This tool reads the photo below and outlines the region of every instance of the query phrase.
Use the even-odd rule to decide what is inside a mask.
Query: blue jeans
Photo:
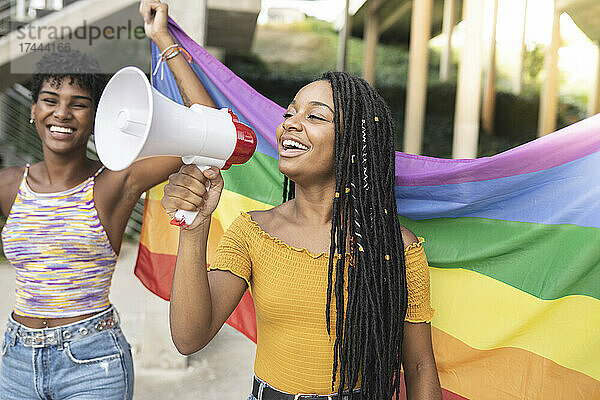
[[[55,328],[39,329],[30,329],[16,322],[10,316],[2,347],[2,363],[0,369],[0,400],[57,400],[61,399],[78,400],[130,400],[133,395],[133,365],[130,347],[119,326],[118,314],[115,309],[111,308],[84,320]]]

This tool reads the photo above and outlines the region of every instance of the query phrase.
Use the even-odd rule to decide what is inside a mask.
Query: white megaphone
[[[94,131],[96,148],[101,162],[110,170],[121,170],[127,168],[137,159],[154,156],[181,156],[186,164],[195,164],[202,170],[214,166],[224,170],[229,168],[232,164],[242,164],[250,159],[256,148],[256,137],[251,128],[239,122],[236,116],[228,109],[219,110],[197,104],[188,108],[179,104],[163,95],[151,86],[143,72],[135,67],[125,67],[117,72],[108,82],[99,101],[96,114]],[[198,213],[178,210],[171,223],[180,226],[190,225]]]

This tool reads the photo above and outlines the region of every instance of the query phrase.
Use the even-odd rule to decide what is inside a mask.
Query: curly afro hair
[[[32,77],[31,89],[33,102],[37,102],[40,90],[44,83],[47,82],[52,86],[58,88],[65,77],[71,78],[69,84],[76,84],[82,88],[88,90],[94,102],[94,108],[98,103],[99,99],[106,82],[106,76],[102,74],[100,66],[96,59],[90,56],[75,50],[68,52],[57,52],[45,54],[36,64],[36,70]]]

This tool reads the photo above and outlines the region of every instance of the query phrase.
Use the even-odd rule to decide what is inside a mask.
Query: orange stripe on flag
[[[582,373],[564,367],[550,360],[525,350],[512,347],[497,348],[488,350],[477,350],[437,328],[432,327],[433,344],[441,383],[444,388],[471,399],[539,399],[550,400],[554,399],[585,400],[600,398],[600,382]]]
[[[171,219],[162,207],[159,199],[153,199],[149,196],[146,197],[143,216],[144,221],[151,221],[151,223],[143,223],[142,230],[140,237],[140,245],[142,245],[156,254],[163,254],[176,256],[178,247],[179,233],[180,228],[169,224]]]

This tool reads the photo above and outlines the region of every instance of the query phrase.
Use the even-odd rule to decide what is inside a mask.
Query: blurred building
[[[40,57],[47,51],[67,51],[73,47],[95,57],[105,72],[110,74],[127,65],[135,65],[150,73],[149,43],[143,32],[143,22],[138,12],[139,0],[125,0],[117,2],[98,0],[0,0],[0,167],[20,164],[41,158],[41,150],[37,137],[28,125],[30,100],[25,85]],[[228,50],[245,51],[250,49],[260,8],[260,0],[166,0],[170,7],[170,14],[193,39],[209,48],[217,56]],[[63,35],[63,40],[56,39],[58,34]]]
[[[405,151],[417,154],[421,152],[426,99],[428,56],[431,38],[439,32],[441,45],[440,80],[450,80],[452,64],[452,37],[457,25],[461,25],[463,40],[459,50],[453,154],[454,158],[474,158],[477,154],[479,130],[489,131],[493,128],[496,81],[498,16],[511,6],[511,13],[502,17],[509,22],[511,30],[520,37],[514,48],[514,93],[521,93],[526,32],[530,26],[542,22],[549,26],[546,43],[538,127],[539,137],[556,130],[559,84],[559,50],[561,46],[561,15],[568,15],[594,45],[582,50],[587,54],[579,54],[582,60],[594,60],[595,78],[591,83],[588,104],[588,115],[599,113],[600,83],[600,23],[600,2],[596,0],[528,0],[515,0],[509,1],[484,0],[348,0],[348,18],[343,15],[335,21],[341,30],[351,18],[352,33],[362,35],[365,45],[363,64],[363,77],[371,83],[375,83],[375,55],[378,41],[385,38],[408,42],[410,47],[404,134]],[[527,14],[533,3],[542,4],[550,12]],[[340,46],[345,46],[344,36],[340,35]]]

